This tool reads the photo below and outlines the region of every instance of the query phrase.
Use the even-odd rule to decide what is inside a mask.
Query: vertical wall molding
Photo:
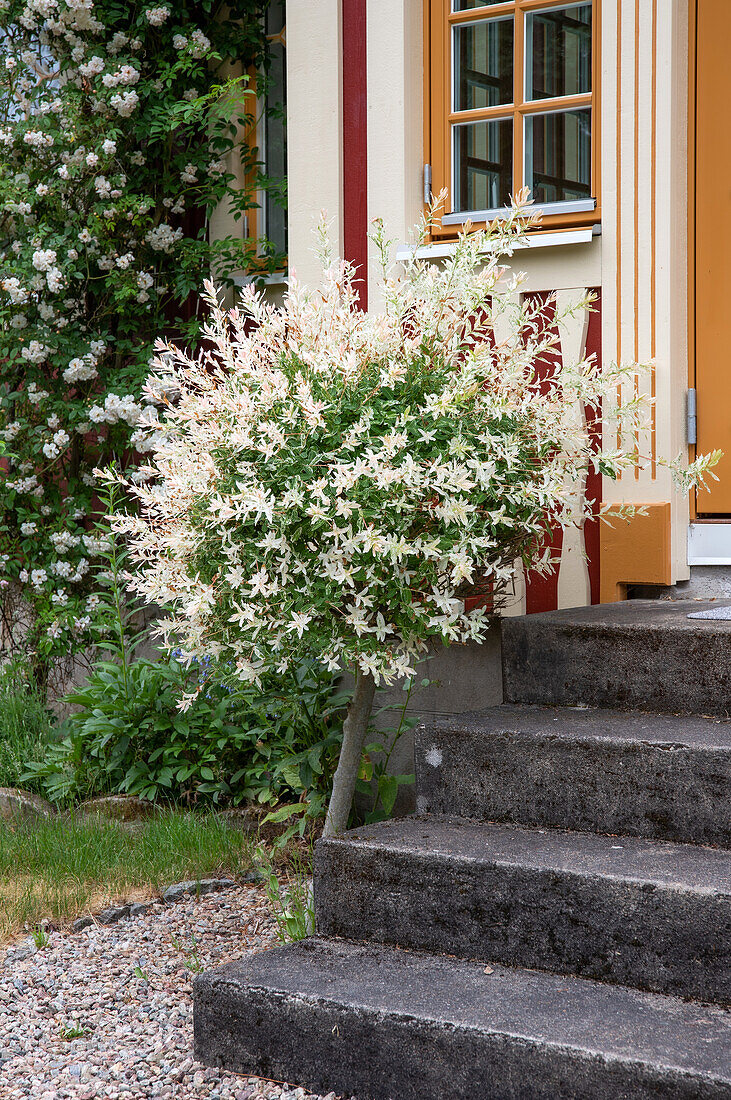
[[[645,394],[653,400],[646,427],[622,443],[634,447],[648,462],[638,474],[604,481],[603,496],[607,502],[653,503],[671,501],[673,581],[688,576],[684,533],[688,514],[687,499],[676,494],[667,471],[657,459],[675,457],[683,448],[683,411],[687,372],[687,330],[678,330],[678,317],[686,315],[687,255],[677,244],[686,215],[687,102],[687,0],[607,0],[602,6],[602,175],[605,182],[602,197],[602,272],[603,306],[602,342],[605,362],[619,361],[638,364],[621,397]]]

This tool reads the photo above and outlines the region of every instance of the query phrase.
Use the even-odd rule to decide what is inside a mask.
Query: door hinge
[[[697,443],[697,397],[695,388],[690,388],[687,392],[686,421],[687,431],[687,442],[689,445]]]
[[[424,164],[423,177],[423,200],[425,205],[429,205],[432,200],[432,168],[430,164]]]

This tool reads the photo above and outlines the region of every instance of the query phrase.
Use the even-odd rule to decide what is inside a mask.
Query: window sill
[[[553,216],[562,216],[579,213],[594,213],[598,204],[595,198],[581,200],[574,200],[546,203],[535,203],[529,207],[529,212],[542,218]],[[462,225],[469,221],[473,224],[501,219],[505,219],[511,212],[510,207],[502,207],[493,209],[444,214],[441,219],[442,225]]]
[[[233,276],[231,281],[236,285],[240,287],[255,283],[271,286],[286,286],[288,283],[288,272],[283,271],[258,275],[255,273]]]
[[[525,240],[515,245],[515,250],[564,246],[590,243],[594,236],[601,235],[601,226],[597,224],[593,226],[529,233]],[[456,244],[453,240],[428,244],[418,248],[408,245],[402,245],[397,248],[396,258],[399,262],[413,256],[417,259],[435,259],[445,258],[453,254]],[[485,250],[492,251],[498,248],[497,244],[494,249]]]

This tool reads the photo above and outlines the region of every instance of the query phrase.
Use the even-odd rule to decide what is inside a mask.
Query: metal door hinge
[[[697,411],[696,388],[690,388],[687,392],[686,421],[687,429],[687,442],[689,445],[697,443]]]
[[[424,164],[423,177],[423,200],[425,205],[430,205],[432,198],[432,168],[430,164]]]

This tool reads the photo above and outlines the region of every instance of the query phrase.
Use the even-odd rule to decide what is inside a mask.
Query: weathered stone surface
[[[453,719],[437,728],[417,730],[415,757],[419,811],[483,819],[731,847],[731,721],[597,709],[556,708],[512,705]]]
[[[88,927],[92,926],[95,922],[93,916],[87,915],[76,919],[72,924],[72,931],[76,933],[81,931]]]
[[[153,902],[148,902],[146,903],[134,903],[130,905],[130,910],[129,915],[131,917],[144,916],[153,906]]]
[[[723,1010],[574,978],[409,952],[379,945],[362,945],[315,938],[238,962],[195,978],[195,1055],[200,1061],[239,1072],[301,1083],[316,1092],[331,1090],[365,1100],[520,1100],[725,1100],[731,1095],[731,1071],[728,1057],[729,1015]]]
[[[51,804],[35,793],[17,788],[0,787],[0,820],[10,821],[19,820],[34,820],[53,817],[55,811]]]
[[[203,895],[234,887],[236,883],[230,879],[204,879],[197,881],[187,881],[174,884],[168,887],[161,896],[166,903],[178,902],[184,895]]]
[[[75,811],[75,815],[85,817],[96,816],[127,823],[143,821],[148,819],[158,813],[158,808],[152,803],[132,795],[114,794],[94,798],[82,803]]]
[[[490,958],[511,966],[533,967],[727,1004],[731,1004],[731,853],[723,850],[641,840],[484,824],[453,818],[427,816],[380,823],[318,842],[315,869],[316,926],[319,934],[386,943],[464,957]]]
[[[714,606],[709,602],[636,600],[619,603],[504,619],[502,625],[504,701],[508,702],[566,705],[583,704],[675,713],[731,715],[731,622],[688,619],[687,614]]]
[[[315,866],[319,937],[197,977],[194,989],[196,1055],[209,1064],[372,1100],[723,1100],[731,1100],[729,950],[731,814],[731,622],[688,620],[687,613],[704,605],[633,603],[504,621],[504,684],[511,705],[445,721],[435,709],[416,736],[417,818],[375,826],[320,843]],[[680,995],[718,1004],[682,1001]]]
[[[108,925],[130,916],[130,904],[125,905],[110,907],[100,912],[96,916],[96,921],[103,925]]]

